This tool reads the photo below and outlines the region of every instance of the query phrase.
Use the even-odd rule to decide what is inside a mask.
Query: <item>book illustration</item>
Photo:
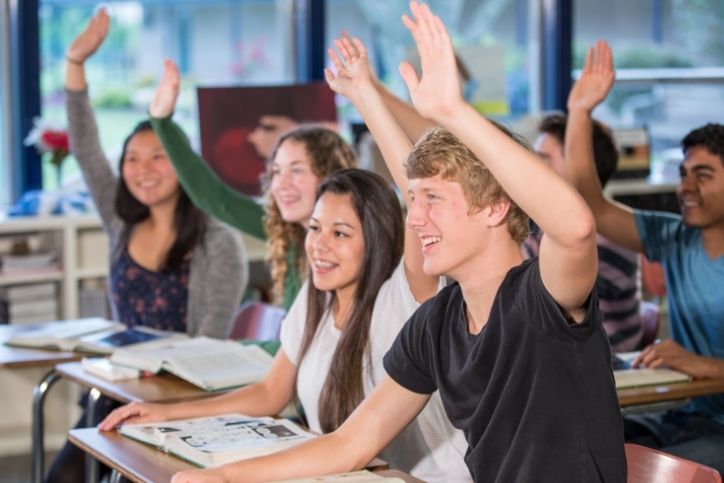
[[[203,467],[214,466],[275,452],[313,438],[312,434],[305,431],[289,420],[266,417],[254,418],[238,414],[228,414],[220,416],[154,423],[129,424],[121,426],[119,432],[123,435],[163,449],[168,452]]]

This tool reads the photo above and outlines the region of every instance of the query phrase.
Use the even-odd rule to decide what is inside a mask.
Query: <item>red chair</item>
[[[286,314],[284,309],[276,306],[261,302],[251,301],[241,305],[237,311],[235,318],[234,326],[229,337],[232,339],[245,339],[262,341],[269,340],[278,340],[282,321]]]
[[[657,450],[635,444],[627,443],[625,447],[628,474],[627,483],[722,483],[719,472],[707,466]]]

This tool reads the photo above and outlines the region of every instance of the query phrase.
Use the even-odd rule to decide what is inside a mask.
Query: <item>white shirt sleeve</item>
[[[280,335],[281,346],[286,355],[295,367],[298,367],[299,360],[298,360],[304,333],[307,313],[307,306],[309,283],[307,280],[302,286],[287,314],[282,323]]]

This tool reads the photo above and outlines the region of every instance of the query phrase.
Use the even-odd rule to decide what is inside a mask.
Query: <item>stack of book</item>
[[[56,320],[58,316],[58,305],[56,291],[56,284],[52,282],[4,287],[0,291],[0,323],[28,324]]]
[[[57,270],[58,267],[56,254],[52,253],[36,253],[34,254],[20,255],[4,254],[0,256],[0,263],[3,274],[13,274],[31,272],[40,272]]]

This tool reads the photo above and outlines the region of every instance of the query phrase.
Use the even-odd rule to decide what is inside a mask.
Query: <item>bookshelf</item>
[[[81,285],[87,280],[96,280],[95,284],[101,284],[107,273],[108,253],[108,242],[97,216],[86,215],[82,216],[57,216],[0,218],[0,252],[6,251],[13,241],[29,240],[28,244],[40,251],[55,253],[57,267],[44,268],[31,271],[0,271],[0,288],[7,288],[52,282],[56,284],[57,313],[56,318],[63,320],[92,315],[105,316],[104,312],[93,314],[80,312]],[[102,292],[96,291],[99,297],[106,297]]]

